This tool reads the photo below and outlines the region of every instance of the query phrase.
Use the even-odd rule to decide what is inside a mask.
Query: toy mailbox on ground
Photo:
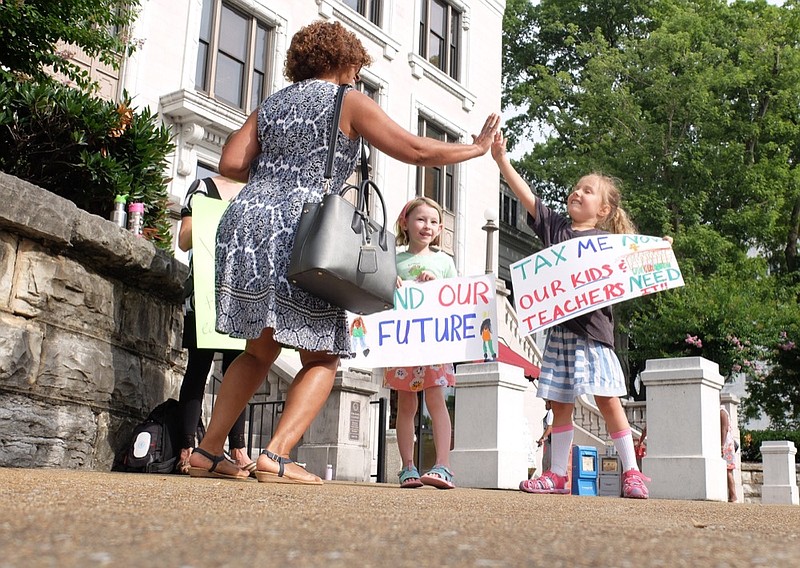
[[[600,496],[621,497],[621,461],[619,457],[615,455],[607,455],[600,457],[600,462],[598,488],[598,493]]]
[[[572,454],[572,466],[571,470],[572,480],[572,495],[578,495],[597,496],[598,492],[597,484],[598,480],[598,453],[596,448],[591,446],[574,446]]]

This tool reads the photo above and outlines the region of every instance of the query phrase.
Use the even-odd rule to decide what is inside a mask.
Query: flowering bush
[[[125,194],[131,200],[145,203],[145,235],[166,251],[171,249],[171,239],[166,182],[167,156],[173,149],[170,132],[149,109],[136,112],[127,93],[118,104],[100,99],[53,81],[20,81],[0,71],[0,170],[30,182],[70,200],[86,211],[108,218],[116,195]]]
[[[762,462],[762,456],[760,450],[762,443],[766,441],[790,441],[794,442],[796,447],[800,447],[800,431],[796,430],[741,430],[741,458],[742,462]],[[795,455],[795,462],[800,464],[800,453]]]

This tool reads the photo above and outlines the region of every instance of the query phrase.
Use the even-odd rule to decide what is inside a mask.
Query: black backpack
[[[131,472],[160,473],[172,473],[179,457],[180,447],[178,436],[180,429],[180,417],[178,411],[178,401],[170,398],[153,409],[145,420],[134,428],[131,439],[123,459],[124,470]],[[204,429],[201,421],[198,426],[198,437],[202,438]]]

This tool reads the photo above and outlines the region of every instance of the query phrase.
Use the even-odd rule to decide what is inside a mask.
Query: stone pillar
[[[761,446],[764,482],[762,489],[762,504],[791,504],[800,505],[796,475],[795,456],[797,451],[793,441],[764,441]]]
[[[524,391],[530,387],[530,382],[524,377],[521,369],[504,363],[485,363],[463,364],[458,367],[455,406],[455,446],[451,454],[451,464],[457,486],[465,487],[517,489],[521,480],[527,479],[527,448],[523,426],[524,418],[523,409]]]
[[[735,441],[739,449],[736,453],[736,468],[734,471],[734,476],[736,487],[737,502],[741,503],[744,502],[744,495],[742,478],[741,459],[741,437],[738,422],[738,407],[740,403],[740,398],[732,393],[722,393],[720,396],[720,403],[727,411],[730,417],[732,434]]]
[[[307,470],[323,478],[327,464],[332,464],[334,479],[364,482],[370,481],[371,471],[371,449],[370,441],[377,433],[370,430],[370,398],[378,392],[378,386],[372,382],[371,373],[349,369],[338,371],[331,394],[320,412],[311,425],[297,451],[297,461],[305,463]]]
[[[699,356],[667,359],[648,360],[641,376],[642,383],[647,387],[647,455],[643,460],[643,472],[653,480],[649,485],[650,497],[655,498],[727,501],[726,467],[721,455],[719,406],[720,402],[719,394],[724,381],[718,370],[717,364]]]

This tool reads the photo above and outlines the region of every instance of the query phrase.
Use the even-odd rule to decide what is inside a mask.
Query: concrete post
[[[302,442],[297,451],[297,461],[306,463],[307,470],[323,478],[327,464],[332,464],[334,479],[364,482],[370,480],[371,473],[370,469],[371,461],[370,441],[377,433],[370,430],[370,398],[378,392],[378,386],[372,382],[372,373],[352,370],[338,370],[331,394],[320,412],[304,436]]]
[[[794,443],[790,441],[764,441],[761,446],[764,481],[762,488],[762,504],[788,504],[799,505],[799,501],[795,462],[796,448]]]
[[[667,359],[648,360],[641,376],[642,383],[647,387],[647,455],[643,461],[643,472],[652,479],[649,488],[651,498],[710,500],[727,501],[726,465],[721,456],[719,407],[720,403],[719,393],[724,381],[718,370],[717,364],[700,357]]]
[[[733,437],[740,450],[736,452],[736,468],[734,471],[734,478],[736,486],[736,490],[737,502],[741,503],[744,502],[744,496],[742,480],[741,461],[741,436],[738,421],[738,407],[740,403],[740,398],[732,393],[722,393],[720,396],[720,403],[727,411],[730,417],[731,427]]]
[[[523,407],[524,391],[532,387],[519,368],[503,363],[491,362],[459,365],[457,372],[455,422],[455,446],[451,453],[451,464],[457,486],[465,487],[517,489],[521,480],[527,479],[527,447],[523,425],[524,418]]]

